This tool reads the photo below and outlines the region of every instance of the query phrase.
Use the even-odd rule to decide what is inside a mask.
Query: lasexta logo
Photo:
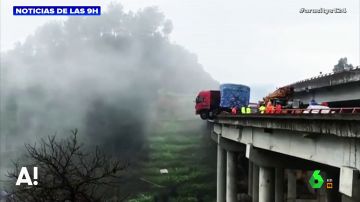
[[[315,170],[312,175],[309,181],[310,184],[312,188],[317,189],[321,188],[324,182],[324,181],[321,175],[320,174],[320,170]]]

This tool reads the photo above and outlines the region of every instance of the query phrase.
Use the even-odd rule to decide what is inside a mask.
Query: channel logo
[[[321,188],[324,182],[324,181],[321,175],[320,174],[320,170],[315,170],[312,175],[309,181],[310,184],[313,189],[317,189]]]
[[[320,174],[321,171],[319,170],[315,170],[312,175],[309,181],[310,186],[314,189],[320,189],[323,185],[324,184],[324,180],[322,176]],[[326,179],[326,189],[332,189],[333,187],[333,181],[330,177],[329,179]]]

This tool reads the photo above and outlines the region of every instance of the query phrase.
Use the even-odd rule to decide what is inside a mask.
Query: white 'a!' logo
[[[16,185],[21,185],[19,184],[26,183],[28,185],[37,185],[38,183],[37,181],[33,181],[35,182],[33,183],[28,171],[26,167],[22,167],[19,174],[18,178],[16,182]],[[38,168],[36,167],[33,168],[34,172],[34,179],[37,179]]]

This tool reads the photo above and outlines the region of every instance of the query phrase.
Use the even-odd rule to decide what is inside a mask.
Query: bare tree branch
[[[8,177],[15,183],[18,177],[21,167],[27,167],[30,172],[34,166],[38,167],[38,185],[34,186],[22,185],[18,186],[14,186],[9,201],[33,202],[81,201],[87,202],[98,201],[105,201],[108,191],[121,181],[119,179],[125,171],[128,165],[117,160],[107,156],[97,147],[91,152],[84,151],[83,145],[78,142],[78,130],[74,129],[70,137],[66,139],[57,140],[56,135],[49,136],[45,139],[41,139],[38,145],[25,144],[26,156],[29,161],[26,165],[20,164],[19,161],[13,163],[14,167],[13,171],[8,172]],[[120,196],[116,201],[124,201],[127,197]]]

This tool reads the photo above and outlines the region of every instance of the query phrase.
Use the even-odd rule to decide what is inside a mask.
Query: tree
[[[46,139],[40,139],[40,146],[27,144],[25,145],[26,151],[26,156],[28,160],[27,164],[14,163],[14,170],[8,173],[8,177],[15,183],[18,177],[21,167],[27,167],[30,174],[33,167],[38,167],[38,185],[34,186],[30,186],[22,184],[19,186],[14,186],[9,198],[10,201],[32,202],[80,201],[103,201],[111,197],[108,197],[110,188],[119,183],[119,179],[126,170],[127,164],[111,158],[102,153],[97,147],[91,152],[86,152],[82,144],[79,143],[77,137],[78,131],[74,130],[69,138],[57,140],[55,135],[50,136]],[[118,197],[115,201],[123,201],[127,197]]]
[[[344,58],[340,58],[337,65],[334,65],[333,73],[334,71],[334,73],[341,72],[345,70],[349,70],[353,69],[353,65],[352,64],[348,64],[347,58],[345,56]]]

